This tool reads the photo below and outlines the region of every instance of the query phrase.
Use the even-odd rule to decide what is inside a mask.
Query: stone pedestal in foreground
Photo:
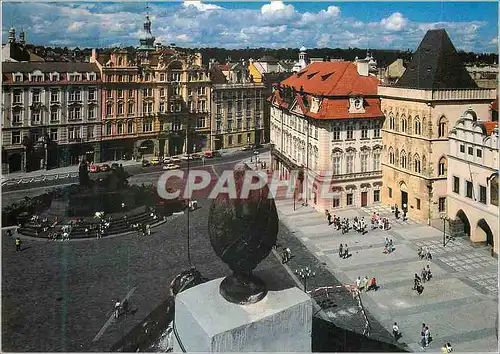
[[[313,307],[309,296],[297,288],[292,288],[279,291],[269,291],[265,298],[256,304],[248,305],[239,305],[228,302],[219,294],[219,287],[223,277],[184,291],[176,296],[175,305],[175,326],[182,345],[178,341],[174,338],[174,352],[183,352],[182,347],[187,352],[311,352],[311,338]]]

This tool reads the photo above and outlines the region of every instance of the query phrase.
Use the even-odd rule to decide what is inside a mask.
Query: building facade
[[[2,87],[2,144],[4,155],[8,162],[8,172],[22,171],[27,172],[39,169],[66,166],[77,163],[83,158],[93,161],[99,161],[101,129],[99,108],[100,100],[101,77],[97,66],[89,63],[27,62],[3,62],[2,67],[3,82]]]
[[[356,63],[346,62],[315,62],[282,82],[270,98],[271,106],[271,122],[272,168],[280,173],[280,178],[291,179],[296,188],[295,197],[309,203],[320,211],[346,207],[367,206],[380,201],[380,193],[382,174],[380,165],[382,149],[382,142],[380,132],[383,122],[383,115],[377,95],[378,80],[369,73],[368,61],[362,60]],[[296,173],[291,174],[294,170],[303,175],[302,182]],[[331,195],[324,195],[325,190]]]
[[[498,88],[498,66],[480,66],[473,65],[465,67],[473,79],[476,83],[478,87],[492,89]]]
[[[439,220],[440,213],[446,212],[448,157],[448,133],[465,111],[471,108],[478,116],[489,117],[490,106],[496,95],[495,90],[479,89],[466,70],[448,36],[444,30],[431,30],[426,34],[401,78],[393,86],[379,86],[378,92],[381,98],[381,106],[386,118],[382,132],[384,146],[382,163],[383,179],[382,200],[384,204],[403,206],[407,205],[410,217],[430,223]]]
[[[211,148],[215,150],[262,143],[264,139],[264,94],[265,84],[253,82],[247,63],[243,62],[233,64],[229,70],[221,70],[216,64],[211,70],[212,85],[211,116]]]
[[[446,212],[449,219],[459,221],[466,235],[470,237],[472,242],[485,242],[493,247],[494,252],[498,254],[499,225],[498,190],[498,154],[499,150],[498,139],[498,122],[484,121],[479,121],[475,112],[471,110],[461,116],[451,131],[449,137],[448,169],[447,184],[448,207]]]
[[[207,68],[202,65],[201,54],[192,54],[154,44],[155,38],[151,33],[151,23],[147,15],[144,25],[144,34],[136,51],[116,50],[110,53],[98,53],[94,50],[91,61],[99,67],[105,88],[102,93],[103,150],[107,151],[102,160],[115,160],[124,157],[147,157],[173,155],[209,149],[210,135],[210,76]]]

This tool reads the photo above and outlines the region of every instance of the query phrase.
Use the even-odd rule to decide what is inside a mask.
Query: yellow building
[[[398,205],[401,209],[406,203],[410,217],[430,223],[439,221],[440,212],[446,212],[448,135],[449,131],[466,110],[471,109],[480,117],[490,117],[490,105],[496,95],[495,90],[479,89],[466,70],[445,30],[429,30],[414,54],[411,62],[400,79],[392,86],[379,86],[378,91],[381,98],[381,106],[385,116],[385,120],[382,132],[382,139],[384,143],[382,165],[383,180],[382,203],[390,205]]]

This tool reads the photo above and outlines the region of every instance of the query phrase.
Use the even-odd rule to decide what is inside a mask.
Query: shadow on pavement
[[[403,345],[400,347],[394,344],[381,341],[361,335],[362,334],[351,331],[335,326],[333,323],[318,317],[313,317],[312,330],[312,351],[315,352],[408,352],[408,350],[402,349]]]

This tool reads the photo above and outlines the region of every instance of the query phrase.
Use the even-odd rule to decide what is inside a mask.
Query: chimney
[[[155,45],[157,51],[161,50],[162,48],[162,44],[159,42],[158,41]]]
[[[360,76],[369,76],[369,61],[366,59],[357,59],[356,62],[357,67],[357,71]]]
[[[15,35],[15,31],[14,27],[11,27],[9,31],[9,43],[15,43],[16,40]]]
[[[210,70],[214,68],[215,66],[215,59],[213,58],[211,58],[209,62],[209,68]]]

